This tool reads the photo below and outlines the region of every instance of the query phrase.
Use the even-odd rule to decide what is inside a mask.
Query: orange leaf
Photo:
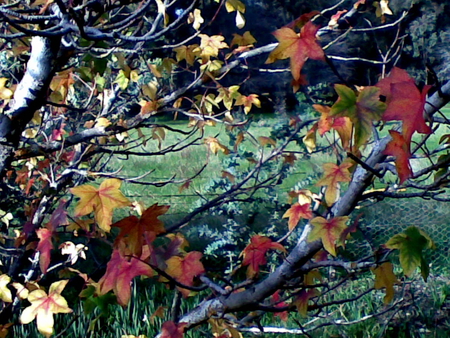
[[[242,253],[244,258],[242,263],[243,267],[248,265],[247,274],[247,278],[253,278],[259,273],[259,269],[261,265],[265,265],[267,262],[265,256],[268,250],[274,249],[286,252],[285,248],[279,243],[273,242],[270,238],[263,236],[258,235],[254,235],[251,239],[250,244],[246,246]]]
[[[60,313],[68,313],[72,312],[66,301],[61,295],[61,293],[69,280],[61,280],[51,284],[48,295],[45,291],[38,289],[31,292],[28,296],[28,301],[32,304],[23,310],[20,318],[21,324],[28,324],[36,318],[38,331],[46,337],[50,337],[53,333],[53,327],[54,323],[53,314]]]
[[[338,197],[339,186],[340,188],[339,182],[351,182],[351,176],[349,170],[348,170],[353,164],[349,162],[343,162],[340,166],[333,163],[325,163],[323,166],[324,170],[324,174],[322,178],[316,183],[316,186],[327,186],[325,196],[325,200],[328,206],[334,204]]]
[[[409,142],[406,141],[402,134],[394,130],[390,130],[389,132],[392,138],[392,140],[388,144],[382,154],[393,156],[395,157],[395,163],[397,171],[401,184],[405,181],[412,176],[412,170],[410,165],[409,158],[411,157],[409,149]]]
[[[327,220],[322,217],[317,217],[311,220],[311,224],[314,226],[307,240],[311,242],[320,239],[322,240],[322,243],[326,251],[330,253],[331,255],[336,256],[336,242],[340,237],[343,231],[347,228],[346,223],[350,217],[347,216],[341,216]]]
[[[267,60],[266,63],[271,63],[278,59],[283,59],[290,58],[291,72],[293,76],[294,80],[298,81],[300,78],[300,72],[306,60],[309,58],[316,60],[324,60],[324,53],[321,47],[316,40],[316,34],[319,28],[310,22],[307,22],[301,29],[300,36],[293,29],[286,27],[279,29],[272,34],[278,39],[279,43],[276,49],[272,51]]]
[[[194,281],[194,277],[197,277],[205,272],[203,265],[200,261],[202,257],[202,253],[194,251],[189,253],[183,258],[178,256],[174,256],[170,258],[166,261],[167,266],[166,273],[175,279],[180,283],[187,286],[192,286]],[[189,297],[190,291],[182,288],[178,288],[184,297]]]
[[[297,203],[295,203],[284,214],[282,218],[289,218],[288,225],[290,231],[291,231],[296,227],[301,218],[307,219],[311,219],[313,217],[312,212],[310,207],[310,203],[301,204]]]
[[[131,282],[134,277],[144,275],[150,277],[154,275],[152,268],[147,264],[142,261],[146,260],[149,257],[150,253],[148,246],[144,246],[142,254],[140,258],[126,256],[122,255],[118,249],[114,249],[109,262],[108,262],[105,274],[99,281],[100,295],[103,295],[112,290],[117,297],[118,303],[123,306],[127,305],[131,296]]]
[[[221,144],[217,138],[211,137],[207,137],[204,139],[204,143],[208,146],[210,150],[213,154],[217,154],[220,151],[227,155],[230,153],[230,150],[225,146]]]
[[[187,324],[185,323],[175,323],[172,321],[166,321],[162,326],[160,338],[183,338],[184,336],[184,329]]]
[[[120,232],[115,241],[115,247],[118,248],[120,242],[126,240],[127,247],[131,252],[131,254],[139,257],[142,253],[142,249],[145,243],[145,238],[149,239],[154,238],[158,235],[165,232],[164,223],[157,218],[168,211],[169,206],[165,205],[161,206],[154,204],[145,210],[140,218],[133,215],[125,218],[114,224],[111,226],[120,228]],[[148,246],[152,244],[147,242]]]
[[[115,208],[130,206],[131,202],[125,197],[119,189],[121,185],[121,181],[118,179],[107,179],[103,181],[98,189],[91,185],[86,184],[76,187],[70,189],[71,193],[80,198],[80,199],[75,209],[75,217],[86,215],[94,211],[96,220],[100,228],[105,231],[109,232],[112,221],[112,215]]]
[[[273,139],[269,137],[264,136],[260,136],[259,138],[258,136],[258,140],[261,145],[262,146],[271,145],[275,147],[276,147],[276,141]]]

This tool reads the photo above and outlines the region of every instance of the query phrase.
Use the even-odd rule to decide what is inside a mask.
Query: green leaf
[[[400,254],[400,263],[404,271],[405,275],[410,275],[420,264],[421,270],[421,274],[426,282],[429,272],[428,265],[422,254],[423,250],[428,249],[435,249],[434,243],[428,235],[418,228],[412,225],[411,227],[407,228],[404,233],[401,233],[394,236],[386,243],[386,248],[399,250]]]
[[[344,85],[336,84],[335,89],[339,96],[338,101],[331,107],[330,116],[348,116],[354,125],[354,136],[355,146],[358,148],[367,142],[372,132],[372,122],[380,120],[383,113],[386,109],[386,103],[379,101],[379,95],[380,89],[376,87],[366,87],[361,90],[357,96],[352,89]]]

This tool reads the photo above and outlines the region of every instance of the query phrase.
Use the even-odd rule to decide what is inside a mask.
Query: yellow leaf
[[[262,136],[258,137],[258,140],[261,145],[261,146],[272,145],[274,147],[276,147],[276,141],[269,137]]]
[[[237,0],[227,0],[225,4],[225,5],[227,12],[240,11],[238,12],[245,13],[246,8],[244,4],[241,1]]]
[[[208,137],[204,139],[204,143],[208,146],[210,150],[213,154],[217,154],[220,151],[227,155],[230,153],[229,149],[220,143],[217,139],[217,138],[212,137]]]
[[[121,181],[118,179],[107,179],[103,181],[98,189],[92,185],[86,184],[76,187],[70,189],[71,193],[80,198],[80,199],[75,209],[75,217],[86,215],[94,211],[95,213],[95,218],[100,228],[109,233],[112,220],[113,209],[132,205],[131,203],[122,193],[119,189],[121,185]]]
[[[374,287],[379,290],[380,289],[386,288],[386,294],[384,298],[384,304],[389,304],[393,300],[394,294],[394,284],[398,284],[397,278],[393,272],[393,265],[389,262],[385,262],[375,268],[371,269],[375,276],[375,283]]]
[[[200,27],[203,22],[204,24],[204,20],[202,16],[201,17],[201,12],[199,9],[195,9],[194,12],[190,13],[188,17],[188,23],[191,24],[192,22],[192,25],[195,30],[199,30]]]
[[[0,78],[0,99],[4,100],[8,100],[12,98],[13,96],[13,92],[11,89],[7,88],[6,89],[6,84],[8,80],[9,79],[2,77],[4,78]]]
[[[246,31],[242,36],[238,34],[233,34],[233,38],[231,43],[230,46],[236,45],[240,46],[244,46],[253,45],[255,42],[256,44],[256,40],[253,36],[249,31]]]
[[[349,162],[343,162],[340,166],[333,163],[325,163],[323,166],[324,170],[324,174],[322,178],[316,183],[316,186],[326,186],[325,200],[328,206],[334,205],[339,196],[339,182],[351,182],[351,175],[349,169],[353,164]]]
[[[12,296],[11,292],[8,288],[7,285],[11,280],[11,279],[8,275],[4,274],[3,273],[0,277],[0,299],[4,302],[12,303]]]
[[[72,312],[66,301],[61,295],[61,293],[69,280],[63,280],[52,283],[48,294],[44,291],[39,289],[31,292],[28,297],[28,301],[32,304],[29,307],[25,308],[20,317],[21,324],[27,324],[36,319],[38,331],[46,337],[50,337],[53,333],[54,319],[52,314],[61,313],[68,313]]]

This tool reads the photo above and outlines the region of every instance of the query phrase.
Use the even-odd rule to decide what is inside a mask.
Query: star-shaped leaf
[[[92,185],[86,184],[76,187],[70,189],[71,193],[80,198],[80,199],[75,209],[75,217],[83,216],[95,211],[95,217],[98,224],[101,229],[109,233],[112,220],[113,209],[132,205],[131,203],[122,193],[119,189],[121,185],[121,181],[118,179],[107,179],[103,181],[98,189]]]
[[[341,140],[342,146],[345,149],[349,149],[352,133],[352,129],[353,125],[349,117],[334,117],[330,116],[331,107],[316,104],[312,106],[316,110],[322,114],[318,122],[318,131],[320,136],[322,136],[333,129],[337,132]]]
[[[286,253],[285,249],[280,243],[274,242],[269,238],[264,236],[254,235],[251,239],[250,244],[246,246],[242,253],[244,258],[242,264],[244,266],[248,266],[247,271],[247,277],[252,278],[256,276],[259,272],[261,265],[265,265],[267,261],[265,256],[268,250],[273,249],[279,250]]]
[[[291,72],[295,81],[300,80],[300,72],[306,60],[309,58],[316,60],[323,60],[325,59],[323,50],[317,41],[316,34],[319,28],[310,22],[307,22],[301,29],[300,35],[296,33],[293,29],[286,27],[280,28],[272,34],[278,39],[279,43],[276,49],[272,51],[267,60],[266,63],[272,63],[277,60],[290,58]]]
[[[335,104],[331,107],[330,116],[344,116],[349,117],[354,126],[354,133],[355,147],[358,148],[366,143],[372,132],[372,123],[379,120],[386,109],[386,103],[379,101],[380,89],[376,87],[366,87],[361,90],[358,95],[351,89],[344,85],[336,84],[335,89],[339,96],[339,98]]]
[[[205,271],[203,265],[200,260],[202,257],[202,253],[194,251],[189,253],[184,257],[174,256],[170,258],[166,261],[167,267],[165,272],[175,279],[180,283],[187,286],[193,286],[194,278],[204,273]],[[189,296],[190,292],[188,289],[178,288],[185,297]]]
[[[431,249],[435,247],[433,242],[427,234],[415,226],[411,226],[406,229],[405,232],[395,235],[386,243],[386,247],[390,249],[398,249],[400,253],[400,263],[406,276],[410,276],[419,265],[421,268],[421,274],[426,282],[429,272],[429,267],[423,256],[423,250],[427,249]]]
[[[60,313],[68,313],[72,312],[66,301],[61,295],[61,293],[69,280],[61,280],[51,284],[48,295],[46,292],[40,289],[32,291],[28,296],[28,300],[31,304],[29,307],[25,308],[20,317],[21,324],[28,324],[36,318],[38,331],[46,337],[50,337],[53,333],[53,329],[54,321],[53,314]]]
[[[141,217],[139,218],[133,215],[125,218],[113,224],[112,226],[120,228],[120,232],[115,241],[115,247],[118,247],[119,243],[124,241],[126,238],[126,244],[132,255],[139,257],[142,253],[142,249],[147,239],[153,239],[158,235],[165,232],[165,229],[162,221],[157,218],[168,211],[169,207],[170,206],[154,204],[143,212]],[[152,244],[147,242],[148,245]]]
[[[290,231],[292,231],[297,225],[301,218],[302,219],[310,219],[313,217],[310,203],[301,204],[299,203],[295,203],[284,214],[282,218],[289,218],[288,225]]]
[[[375,286],[374,284],[375,289],[381,289],[386,288],[386,294],[384,298],[384,304],[388,304],[392,302],[394,295],[394,284],[398,284],[397,278],[393,272],[393,265],[389,262],[385,262],[375,268],[370,269],[375,275]]]
[[[389,132],[392,138],[392,139],[388,144],[382,154],[393,156],[395,157],[395,163],[397,171],[401,184],[405,181],[412,176],[412,171],[409,160],[411,156],[409,148],[409,143],[404,139],[403,135],[396,131],[390,130]]]
[[[0,275],[0,300],[4,301],[2,302],[7,302],[11,303],[13,301],[12,298],[12,294],[8,287],[7,286],[11,280],[11,279],[8,275],[4,274]]]
[[[310,234],[309,233],[308,241],[314,241],[320,239],[322,240],[322,243],[326,251],[330,253],[331,255],[336,256],[336,242],[340,237],[343,231],[347,228],[346,223],[350,217],[347,216],[340,216],[328,220],[322,217],[316,217],[309,222],[314,226]]]
[[[316,183],[316,186],[326,186],[325,199],[328,206],[333,205],[336,201],[338,197],[339,192],[340,182],[351,182],[351,175],[349,169],[353,164],[349,162],[344,162],[338,166],[333,163],[326,163],[323,165],[324,171],[323,177]]]
[[[109,262],[108,262],[105,274],[99,281],[100,294],[103,295],[112,290],[117,297],[118,303],[123,306],[127,305],[131,297],[131,282],[134,277],[144,275],[150,277],[154,275],[153,269],[149,265],[143,262],[149,257],[150,253],[148,246],[144,246],[142,254],[140,258],[133,257],[122,255],[119,249],[114,249]]]
[[[309,289],[307,290],[302,290],[298,296],[294,299],[293,303],[297,308],[297,310],[303,318],[307,316],[308,306],[309,300],[314,297],[318,295],[320,293],[315,289]]]

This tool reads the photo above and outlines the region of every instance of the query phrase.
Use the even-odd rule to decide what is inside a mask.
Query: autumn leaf
[[[8,275],[4,274],[3,274],[1,275],[0,276],[0,298],[3,302],[7,302],[10,303],[13,301],[12,298],[12,294],[8,287],[6,286],[10,283],[11,279]]]
[[[154,274],[153,269],[146,263],[143,262],[150,257],[150,251],[148,246],[144,246],[143,249],[142,254],[139,258],[122,255],[119,249],[114,249],[110,260],[107,265],[106,271],[104,275],[99,281],[99,285],[100,295],[103,295],[112,290],[117,297],[118,303],[123,306],[127,305],[131,297],[131,282],[134,277],[143,275],[151,278]]]
[[[289,218],[288,224],[289,230],[290,231],[292,231],[297,225],[301,218],[302,219],[310,219],[313,217],[310,203],[301,204],[299,203],[295,203],[285,212],[282,218]]]
[[[429,272],[429,267],[423,256],[423,250],[435,248],[434,242],[431,239],[427,234],[415,226],[412,226],[407,228],[404,232],[393,236],[386,244],[386,247],[390,249],[395,249],[399,250],[400,259],[400,263],[403,269],[405,275],[410,276],[419,265],[421,268],[421,274],[426,282]]]
[[[201,42],[198,48],[193,50],[193,53],[200,51],[200,55],[204,61],[209,61],[211,57],[217,57],[220,49],[228,48],[228,45],[222,40],[226,39],[221,35],[217,35],[209,36],[205,34],[200,34],[198,35],[201,39]]]
[[[197,31],[198,31],[202,23],[204,23],[204,20],[202,16],[201,15],[201,10],[199,9],[194,9],[194,12],[189,13],[188,20],[187,19],[188,24],[192,24],[193,28]]]
[[[390,121],[397,120],[402,121],[402,133],[407,143],[410,143],[413,133],[416,132],[424,134],[431,134],[431,128],[425,123],[424,114],[424,106],[426,102],[426,96],[431,86],[425,85],[421,93],[412,80],[410,81],[396,82],[390,83],[390,94],[387,99],[387,106],[386,110],[382,116],[383,121]]]
[[[233,36],[233,38],[230,44],[231,47],[235,45],[242,46],[253,46],[254,43],[256,43],[256,39],[253,36],[249,31],[246,31],[242,36],[238,34],[234,33]]]
[[[115,241],[115,247],[118,248],[120,242],[126,240],[126,244],[132,255],[139,257],[142,253],[142,249],[147,239],[154,238],[158,235],[165,232],[164,224],[158,217],[165,214],[169,210],[169,205],[162,205],[154,204],[144,211],[140,218],[133,215],[125,218],[113,224],[112,227],[116,227],[120,228],[120,232]],[[147,242],[148,246],[152,244]]]
[[[78,258],[86,259],[86,256],[85,251],[89,248],[85,245],[81,243],[75,245],[73,242],[67,241],[66,241],[59,246],[62,255],[69,255],[68,261],[69,259],[72,265],[73,265],[77,262]]]
[[[252,108],[253,104],[254,105],[259,108],[261,107],[261,103],[259,99],[257,94],[251,94],[247,96],[244,95],[240,95],[236,100],[235,104],[236,106],[243,105],[245,114],[248,114]]]
[[[281,251],[286,252],[285,248],[279,243],[273,241],[269,238],[264,236],[258,235],[254,235],[251,239],[250,244],[246,246],[242,253],[244,260],[243,258],[242,266],[248,266],[247,271],[247,278],[253,278],[259,273],[261,265],[265,265],[267,261],[265,256],[268,250],[272,249]]]
[[[330,116],[331,107],[316,104],[312,106],[316,110],[322,114],[318,122],[318,129],[319,135],[322,136],[333,129],[337,132],[340,138],[342,145],[343,149],[349,149],[351,140],[352,130],[353,125],[349,117],[334,117]]]
[[[278,290],[272,295],[271,300],[271,304],[272,302],[275,306],[275,308],[283,308],[289,305],[286,302],[282,301],[279,293],[279,290]],[[280,312],[275,312],[274,316],[277,317],[279,317],[282,321],[287,322],[288,318],[288,311],[282,311]]]
[[[121,181],[118,179],[107,179],[103,181],[98,189],[92,185],[86,184],[76,187],[70,189],[71,193],[80,198],[79,202],[75,208],[75,217],[86,215],[94,211],[95,213],[95,218],[100,228],[109,233],[112,220],[113,209],[132,205],[131,203],[122,193],[119,189],[121,185]]]
[[[0,77],[0,99],[3,100],[8,100],[12,98],[14,93],[13,92],[12,90],[6,87],[6,84],[9,80],[6,78],[2,77],[1,79]]]
[[[380,120],[381,116],[386,109],[386,103],[379,101],[380,89],[376,87],[365,87],[360,91],[358,95],[351,89],[344,85],[336,84],[335,89],[339,96],[339,97],[335,104],[331,107],[330,116],[337,117],[341,117],[345,116],[349,118],[353,124],[354,128],[354,137],[356,149],[366,143],[372,133],[372,122]]]
[[[205,271],[203,265],[200,260],[202,257],[202,253],[194,251],[189,253],[184,257],[174,256],[170,258],[166,261],[167,267],[168,268],[164,271],[180,283],[187,286],[193,286],[194,278],[204,273]],[[183,295],[184,297],[188,297],[190,293],[190,290],[185,289],[177,286],[177,287]]]
[[[185,327],[187,324],[182,322],[180,323],[175,323],[172,321],[167,321],[163,323],[161,330],[161,334],[160,338],[183,338],[184,336],[184,331]]]
[[[68,313],[72,312],[66,301],[61,295],[61,293],[69,280],[61,280],[51,284],[48,295],[46,292],[40,289],[32,291],[28,296],[28,301],[32,304],[24,309],[20,317],[21,324],[28,324],[36,318],[38,331],[46,337],[50,337],[53,333],[54,319],[52,314],[63,313]]]
[[[194,63],[197,57],[199,57],[201,52],[198,44],[192,44],[194,45],[189,45],[187,46],[183,45],[179,47],[177,47],[173,49],[176,53],[176,58],[177,62],[179,62],[186,59],[186,63],[190,65],[194,65]]]
[[[316,60],[324,60],[324,53],[321,47],[317,42],[316,38],[316,34],[319,28],[310,22],[307,22],[302,28],[299,36],[292,28],[284,27],[277,30],[273,33],[279,42],[278,46],[270,54],[266,62],[267,63],[272,63],[277,60],[290,58],[291,72],[295,81],[300,80],[300,72],[306,60],[309,58]]]
[[[227,147],[220,143],[218,139],[213,137],[206,137],[204,140],[204,142],[212,153],[218,155],[216,154],[220,151],[227,155],[231,152],[230,151]]]
[[[309,300],[314,297],[318,295],[318,291],[315,289],[309,289],[307,290],[302,290],[298,296],[294,299],[293,303],[297,308],[297,310],[303,318],[307,316],[308,306]]]
[[[333,205],[336,201],[338,197],[339,193],[340,182],[351,182],[351,175],[349,169],[353,164],[345,161],[339,165],[339,166],[333,163],[326,163],[323,165],[324,171],[323,177],[316,183],[316,186],[326,186],[325,199],[328,206]]]
[[[263,136],[259,136],[258,138],[258,142],[264,147],[268,145],[270,145],[274,147],[276,147],[276,140],[273,139],[269,137]]]
[[[36,249],[40,253],[39,260],[40,268],[42,273],[46,274],[51,258],[51,250],[53,249],[53,245],[52,241],[53,231],[47,228],[42,228],[35,231],[39,239],[39,243]]]
[[[398,175],[400,180],[400,184],[404,183],[408,178],[412,177],[412,171],[411,166],[409,160],[411,156],[409,148],[409,143],[404,139],[403,135],[396,131],[390,130],[389,132],[392,138],[392,139],[387,145],[383,153],[383,154],[395,157],[395,163]]]
[[[388,304],[391,303],[394,297],[394,284],[398,284],[397,278],[393,272],[393,264],[389,262],[385,262],[375,268],[371,269],[375,276],[375,283],[374,287],[378,290],[386,288],[386,294],[384,298],[384,304]]]
[[[321,239],[325,250],[331,254],[331,255],[336,256],[336,242],[340,237],[343,231],[347,228],[346,223],[350,217],[347,216],[340,216],[328,220],[322,217],[317,217],[311,220],[310,222],[313,227],[312,231],[309,235],[308,240],[310,242]]]

